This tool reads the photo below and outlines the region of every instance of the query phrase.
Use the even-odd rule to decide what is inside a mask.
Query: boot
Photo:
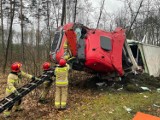
[[[49,102],[45,99],[39,99],[39,101],[38,102],[42,104],[47,104]]]
[[[23,111],[25,109],[20,106],[15,106],[15,112]]]

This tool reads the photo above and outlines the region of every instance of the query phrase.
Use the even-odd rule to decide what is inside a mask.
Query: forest
[[[93,28],[97,28],[102,29],[108,31],[113,31],[117,27],[121,27],[126,30],[127,39],[133,39],[138,41],[142,41],[145,36],[149,39],[146,43],[160,46],[160,37],[159,33],[160,29],[160,25],[159,21],[160,17],[160,4],[159,0],[119,0],[114,3],[121,3],[122,6],[115,10],[111,12],[107,10],[107,0],[97,1],[93,4],[90,0],[52,0],[1,0],[1,13],[0,50],[0,61],[2,61],[0,67],[4,74],[8,66],[14,61],[21,61],[26,66],[30,65],[34,67],[31,69],[26,67],[26,70],[37,75],[40,73],[40,66],[43,61],[49,60],[49,54],[54,35],[56,28],[66,23],[72,22],[76,22],[81,23],[88,27]]]

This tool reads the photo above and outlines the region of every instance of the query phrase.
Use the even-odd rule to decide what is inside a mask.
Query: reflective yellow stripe
[[[3,112],[5,116],[8,116],[12,113],[9,111],[5,111]]]
[[[66,108],[66,102],[61,102],[61,108]]]
[[[60,102],[55,102],[55,105],[60,105]]]
[[[7,88],[6,87],[6,92],[11,93],[12,93],[12,90],[11,90]]]
[[[8,83],[15,83],[17,81],[13,79],[8,79]]]
[[[66,102],[61,102],[62,107],[63,106],[66,105]]]
[[[56,108],[60,108],[60,102],[55,102],[55,106]]]
[[[56,85],[68,85],[68,82],[56,82]]]
[[[15,87],[10,87],[10,89],[6,88],[6,92],[11,93],[12,93],[16,90]]]

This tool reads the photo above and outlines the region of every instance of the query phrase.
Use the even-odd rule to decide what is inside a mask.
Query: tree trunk
[[[77,6],[77,0],[75,0],[75,4],[74,13],[74,22],[73,20],[74,24],[76,20],[77,8],[76,10]]]
[[[55,3],[54,5],[54,0],[52,0],[52,3],[54,8],[54,12],[56,19],[56,25],[58,29],[59,23],[59,7],[56,7]],[[58,8],[58,13],[56,12],[56,8]]]
[[[66,0],[63,0],[62,12],[61,23],[61,27],[63,25],[65,20],[66,14]]]
[[[40,58],[40,47],[39,49],[40,45],[39,47],[40,39],[40,17],[39,8],[38,11],[38,19],[37,17],[38,21],[38,26],[36,34],[37,35],[36,38],[36,49],[37,53],[36,62],[37,63],[36,70],[36,75],[37,75],[40,68],[39,66]]]
[[[100,18],[101,20],[101,17],[103,10],[105,0],[103,0],[100,10],[100,14],[98,20],[96,29],[97,27],[98,29]]]
[[[47,0],[47,28],[49,32],[49,52],[51,49],[51,36],[50,23],[50,16],[49,5],[49,1]],[[48,56],[47,56],[49,59],[49,53],[48,51]]]
[[[58,7],[58,11],[57,20],[57,29],[59,26],[60,21],[59,23],[60,12],[60,9]]]
[[[21,4],[20,15],[21,13],[20,17],[21,21],[21,43],[22,47],[21,45],[22,49],[22,51],[21,52],[23,53],[21,53],[22,57],[22,61],[24,65],[25,63],[24,59],[25,61],[24,53],[24,36],[23,32],[24,34],[23,29],[23,18],[24,20],[23,15],[23,2],[24,1],[20,0]]]
[[[2,39],[2,49],[4,59],[5,57],[5,49],[4,36],[4,32],[3,19],[3,11],[2,0],[1,1],[1,25]]]
[[[136,20],[137,17],[139,13],[140,9],[142,6],[143,0],[141,0],[139,7],[133,20],[131,23],[131,24],[127,33],[127,37],[130,36],[130,33],[133,25]]]
[[[6,50],[5,59],[3,67],[3,73],[5,73],[7,63],[8,59],[8,55],[10,46],[12,39],[12,28],[14,16],[15,7],[15,0],[14,1],[14,2],[10,1],[10,7],[11,5],[10,10],[10,15],[11,19],[10,24],[9,33],[7,43]],[[13,3],[13,7],[12,5]]]

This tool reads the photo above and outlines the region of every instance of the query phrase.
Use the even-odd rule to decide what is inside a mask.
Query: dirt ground
[[[160,88],[160,77],[156,78],[147,74],[143,74],[139,75],[129,74],[124,78],[120,81],[111,81],[103,80],[99,81],[99,79],[93,75],[89,75],[85,73],[73,72],[70,77],[69,93],[68,106],[67,110],[61,111],[56,110],[54,107],[54,94],[55,90],[54,89],[54,84],[52,87],[47,97],[48,101],[48,103],[46,104],[42,104],[38,103],[39,96],[42,90],[42,86],[39,87],[23,98],[23,102],[22,106],[24,107],[24,110],[20,112],[12,112],[12,116],[8,119],[13,120],[52,120],[75,119],[81,119],[86,118],[86,114],[92,118],[97,118],[102,119],[106,117],[99,116],[97,115],[95,110],[93,113],[91,111],[92,107],[99,108],[101,105],[100,102],[105,99],[104,97],[109,96],[114,98],[114,102],[118,105],[117,101],[116,100],[116,96],[121,98],[124,96],[132,94],[134,100],[134,96],[138,96],[143,94],[143,92],[150,92],[145,95],[153,97],[154,102],[157,107],[153,107],[148,103],[137,109],[143,112],[154,115],[160,117],[160,102],[156,102],[158,101],[156,97],[159,93],[157,91],[158,88]],[[0,85],[1,83],[0,98],[4,98],[5,89],[6,83],[6,75],[0,75]],[[104,108],[100,107],[100,110],[105,109],[106,109],[107,113],[106,115],[112,115],[111,112],[116,111],[116,108],[115,110],[110,109],[108,106],[112,106],[113,103],[111,103],[107,101],[108,102],[105,108],[105,105]],[[125,119],[131,118],[136,114],[136,110],[137,108],[135,106],[135,111],[127,118]],[[108,120],[118,120],[118,117],[114,117],[114,113]],[[0,116],[0,120],[4,120],[3,114],[1,112]],[[140,87],[146,87],[150,90],[145,90]],[[99,105],[99,106],[95,106],[95,104]],[[28,82],[27,80],[24,84]],[[108,112],[109,109],[109,114]],[[119,109],[120,107],[117,110]]]

